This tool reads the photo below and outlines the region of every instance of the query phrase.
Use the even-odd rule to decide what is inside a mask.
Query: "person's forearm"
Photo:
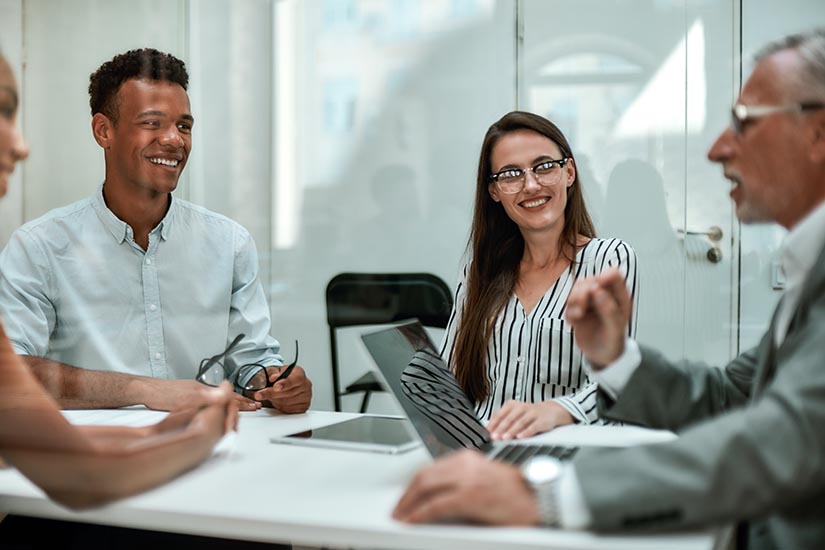
[[[172,433],[177,434],[188,427],[193,418],[199,413],[199,409],[194,407],[186,409],[180,409],[167,415],[160,422],[142,427],[94,425],[86,425],[74,426],[82,433],[100,450],[104,450],[106,445],[124,445],[133,443],[137,440],[145,440],[150,443],[161,441],[158,436],[164,433]]]
[[[145,377],[109,372],[83,369],[39,357],[23,356],[27,364],[38,380],[63,409],[102,408],[113,408],[145,403],[142,388],[146,382]]]
[[[3,455],[27,477],[40,487],[53,499],[72,508],[86,508],[100,505],[141,492],[165,482],[190,469],[207,458],[220,436],[217,430],[188,429],[184,431],[147,438],[128,438],[118,443],[107,437],[102,441],[96,441],[96,450],[90,453],[64,453],[3,449]]]
[[[714,417],[736,407],[742,406],[749,396],[742,380],[752,380],[753,362],[748,351],[733,361],[745,368],[738,384],[730,376],[731,366],[724,370],[698,362],[686,360],[671,362],[660,353],[649,348],[641,348],[638,365],[634,366],[624,382],[617,383],[603,379],[608,370],[593,376],[611,398],[611,389],[621,386],[619,394],[614,399],[601,399],[600,404],[601,415],[617,421],[642,425],[650,428],[680,431],[691,424]]]
[[[107,443],[114,445],[123,445],[140,438],[153,436],[154,430],[154,425],[142,427],[89,425],[75,426],[82,433],[91,441],[98,446]]]

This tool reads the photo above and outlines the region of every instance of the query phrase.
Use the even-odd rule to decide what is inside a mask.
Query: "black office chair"
[[[341,396],[364,392],[360,412],[365,412],[372,392],[384,390],[373,372],[368,372],[346,387],[342,393],[340,389],[336,334],[336,329],[350,326],[386,324],[417,317],[424,326],[444,328],[447,324],[453,303],[452,293],[444,281],[435,275],[424,273],[383,274],[361,273],[343,273],[334,277],[326,287],[327,322],[329,326],[335,411],[341,411]]]

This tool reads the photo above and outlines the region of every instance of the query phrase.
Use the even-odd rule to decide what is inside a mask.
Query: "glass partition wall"
[[[327,282],[339,272],[431,272],[454,287],[469,232],[478,152],[488,125],[515,108],[538,112],[556,121],[570,139],[599,233],[629,240],[639,255],[641,284],[638,339],[661,347],[667,354],[723,362],[759,337],[778,292],[771,286],[773,258],[782,233],[762,228],[739,230],[720,170],[706,162],[705,152],[725,124],[753,50],[766,40],[825,20],[825,10],[817,0],[794,0],[779,13],[769,0],[365,0],[141,0],[0,0],[0,44],[20,75],[23,98],[21,120],[33,152],[12,183],[13,193],[0,209],[0,245],[18,224],[91,193],[103,179],[102,153],[91,138],[87,91],[89,74],[104,61],[129,48],[152,46],[183,58],[190,71],[190,96],[195,120],[192,154],[177,195],[238,220],[252,232],[259,250],[262,280],[271,305],[274,336],[284,343],[300,339],[302,363],[315,383],[315,409],[333,408],[324,294]],[[347,383],[370,366],[353,328],[338,343],[342,379]],[[396,411],[389,398],[376,396],[370,411]],[[361,397],[352,397],[343,407],[355,409]]]

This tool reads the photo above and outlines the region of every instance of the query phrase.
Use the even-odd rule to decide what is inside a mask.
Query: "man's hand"
[[[498,440],[524,439],[540,433],[549,431],[559,426],[573,424],[574,418],[565,408],[555,401],[547,401],[536,403],[528,403],[510,400],[505,403],[492,417],[487,427],[493,439]]]
[[[264,389],[252,392],[245,392],[245,395],[265,404],[269,404],[274,408],[284,413],[302,413],[307,411],[311,405],[312,395],[312,384],[303,368],[296,365],[290,375],[285,379],[279,381],[272,386]],[[287,367],[283,366],[276,367],[272,366],[266,368],[269,381],[273,383]]]
[[[568,298],[566,309],[566,320],[574,329],[576,342],[592,366],[598,370],[612,363],[622,354],[632,307],[630,296],[625,285],[624,277],[619,270],[614,268],[599,275],[585,278],[576,282]]]
[[[463,520],[492,525],[539,525],[537,498],[516,467],[502,463],[492,461],[475,451],[464,450],[437,461],[417,474],[394,509],[392,518],[409,523],[423,523],[441,520]]]
[[[141,378],[141,394],[136,401],[151,409],[169,411],[174,409],[189,408],[196,408],[213,403],[215,397],[214,388],[192,380],[170,380]],[[262,406],[249,398],[233,392],[230,397],[241,411],[253,411],[258,409]]]

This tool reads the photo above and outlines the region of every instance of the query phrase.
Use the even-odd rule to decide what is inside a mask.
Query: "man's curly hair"
[[[125,52],[102,64],[90,77],[89,91],[91,112],[93,116],[97,113],[101,113],[111,120],[116,125],[118,121],[119,107],[117,99],[117,93],[124,82],[131,79],[145,79],[177,83],[186,91],[188,84],[188,75],[184,62],[170,54],[164,53],[152,48],[144,48]]]

